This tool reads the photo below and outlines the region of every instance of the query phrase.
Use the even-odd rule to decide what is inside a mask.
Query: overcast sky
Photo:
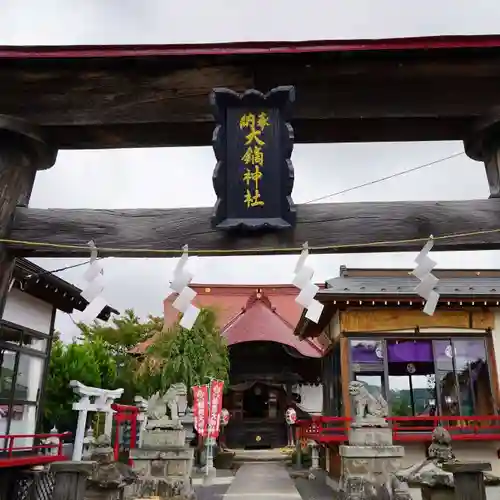
[[[1,0],[0,45],[123,44],[271,40],[372,38],[456,34],[489,34],[498,30],[500,3],[490,0],[423,0],[411,3],[392,0],[310,0],[306,2],[283,0],[264,1],[216,0],[191,4],[170,0],[79,0]],[[41,208],[156,208],[212,205],[215,201],[211,180],[215,160],[211,148],[158,149],[89,151],[61,151],[54,168],[38,174],[30,206]],[[295,167],[294,200],[299,203],[462,151],[462,143],[436,143],[297,145],[292,156]],[[336,197],[331,201],[406,200],[446,200],[488,197],[488,189],[483,165],[462,156],[402,177]],[[139,315],[162,314],[162,303],[175,261],[166,259],[105,259],[104,263],[106,282],[105,298],[117,309],[134,308]],[[229,257],[200,259],[195,282],[202,283],[258,284],[290,283],[296,256],[273,257]],[[411,267],[415,254],[373,254],[369,255],[313,256],[311,262],[316,270],[315,279],[321,281],[338,275],[339,266]],[[441,267],[499,268],[499,252],[456,252],[433,254]],[[80,261],[64,259],[37,259],[37,263],[50,270]],[[58,326],[68,339],[76,332],[70,317],[59,315]],[[59,273],[64,278],[81,287],[84,267]]]

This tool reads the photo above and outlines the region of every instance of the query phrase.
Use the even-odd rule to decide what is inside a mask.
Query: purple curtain
[[[383,359],[383,347],[382,342],[372,341],[351,341],[351,359],[353,363],[382,363]]]
[[[435,357],[437,362],[451,362],[453,354],[454,347],[456,359],[474,361],[480,359],[486,359],[485,345],[482,339],[472,339],[467,340],[454,340],[452,343],[448,340],[429,340],[387,341],[387,350],[388,362],[412,363],[417,362],[433,362]],[[384,351],[382,342],[376,341],[363,340],[361,341],[351,341],[351,359],[353,363],[366,363],[379,364],[383,362]]]
[[[432,362],[433,360],[432,341],[412,341],[388,342],[387,348],[388,352],[388,362],[403,362],[407,363],[416,362]]]

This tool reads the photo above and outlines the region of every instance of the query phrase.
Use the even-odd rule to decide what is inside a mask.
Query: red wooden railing
[[[325,443],[330,442],[339,442],[339,443],[347,441],[348,432],[351,418],[345,417],[335,417],[313,416],[311,420],[301,420],[297,421],[297,426],[299,439],[306,440],[312,440]]]
[[[425,442],[431,440],[432,432],[435,427],[442,426],[450,432],[453,440],[463,440],[478,441],[493,440],[500,441],[500,415],[484,415],[480,416],[427,416],[405,417],[388,417],[387,420],[392,429],[394,441],[405,442]],[[345,417],[336,417],[316,416],[309,420],[302,420],[297,422],[297,433],[300,440],[312,440],[322,443],[342,443],[348,441],[348,431],[350,426],[351,418]]]
[[[483,415],[481,416],[429,416],[407,417],[390,417],[387,419],[392,427],[393,431],[393,440],[403,442],[426,441],[430,441],[433,429],[438,426],[441,426],[448,430],[453,440],[474,440],[478,441],[491,440],[500,440],[500,415]]]
[[[0,435],[0,441],[8,445],[4,447],[0,447],[0,468],[42,464],[57,461],[62,461],[67,459],[63,453],[63,440],[71,437],[71,433],[67,432],[66,433],[28,434],[18,434]],[[58,444],[35,444],[37,441],[49,438],[59,438]],[[16,440],[33,439],[33,444],[29,446],[16,446]],[[57,448],[57,453],[53,454],[43,454],[44,450],[49,450]]]
[[[137,425],[137,419],[139,411],[138,407],[131,405],[123,405],[114,403],[111,406],[116,413],[114,415],[115,426],[114,449],[114,457],[117,462],[119,460],[120,448],[120,429],[122,424],[126,422],[130,422],[130,437],[129,450],[136,447]],[[133,461],[128,457],[128,464],[133,466]]]

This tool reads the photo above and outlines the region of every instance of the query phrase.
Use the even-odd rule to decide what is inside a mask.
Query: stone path
[[[302,498],[302,500],[329,500],[336,499],[337,495],[331,487],[326,484],[324,472],[319,470],[313,472],[314,479],[309,478],[309,471],[303,470],[299,476],[294,478],[294,483]],[[296,475],[296,471],[292,471],[292,477]],[[413,495],[413,500],[417,500],[414,496]]]
[[[193,476],[192,481],[197,496],[197,500],[222,500],[230,485],[235,477],[235,472],[231,470],[217,470],[217,474],[216,476],[209,485],[205,484],[203,473],[198,473]]]
[[[225,500],[235,500],[239,498],[244,498],[260,500],[282,500],[286,499],[295,500],[301,500],[301,496],[297,490],[284,465],[277,463],[267,462],[261,462],[257,463],[247,463],[242,465],[239,469],[229,488],[222,498]]]

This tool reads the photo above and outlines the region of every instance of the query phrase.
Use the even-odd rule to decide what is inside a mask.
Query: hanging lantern
[[[288,408],[285,413],[285,418],[286,422],[288,425],[292,425],[296,423],[297,417],[296,412],[294,408]]]
[[[226,426],[228,423],[230,418],[230,414],[228,410],[224,408],[221,410],[220,419],[220,425],[222,426]]]

